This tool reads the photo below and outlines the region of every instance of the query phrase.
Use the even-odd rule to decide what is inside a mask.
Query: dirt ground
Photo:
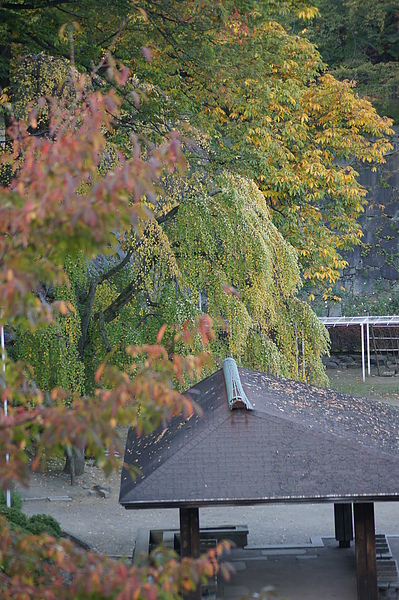
[[[64,531],[84,541],[90,547],[112,556],[131,556],[138,528],[165,528],[178,527],[179,510],[161,510],[155,511],[141,510],[127,511],[118,504],[120,480],[120,473],[115,473],[106,479],[101,470],[88,461],[84,475],[78,478],[78,484],[72,488],[70,484],[70,477],[62,473],[62,463],[53,463],[45,475],[32,474],[29,488],[19,490],[24,498],[24,512],[28,515],[39,513],[51,514],[59,521]],[[333,536],[333,508],[330,504],[308,505],[205,508],[200,511],[201,526],[210,526],[228,524],[247,524],[249,528],[249,546],[307,543],[312,536]],[[386,378],[370,377],[363,384],[360,369],[346,369],[338,371],[328,371],[332,388],[356,395],[366,396],[374,400],[381,400],[399,406],[399,377]],[[376,530],[399,536],[399,503],[380,503],[376,508]],[[96,484],[109,489],[109,497],[101,498],[93,488]]]
[[[330,381],[330,387],[353,396],[366,397],[374,400],[386,402],[393,405],[399,406],[399,375],[387,377],[379,377],[376,370],[373,366],[369,377],[366,370],[366,379],[363,383],[361,368],[327,369],[327,374]]]

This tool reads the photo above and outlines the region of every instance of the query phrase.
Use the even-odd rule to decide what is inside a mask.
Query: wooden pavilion
[[[352,503],[354,508],[355,542],[358,600],[378,600],[374,519],[374,501],[399,501],[399,410],[393,407],[257,372],[237,367],[233,359],[226,359],[222,369],[194,386],[187,392],[203,410],[202,416],[194,415],[187,419],[175,417],[167,427],[161,426],[147,437],[139,437],[131,430],[126,444],[125,463],[139,468],[142,474],[134,481],[127,470],[123,468],[119,502],[127,509],[180,508],[181,554],[196,557],[199,553],[199,506],[329,502],[335,504],[336,516],[341,515],[343,529],[348,528],[344,521],[351,513]],[[347,532],[342,539],[349,539]]]

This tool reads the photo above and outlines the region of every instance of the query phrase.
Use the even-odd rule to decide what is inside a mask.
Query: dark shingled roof
[[[257,372],[239,368],[244,390],[255,410],[229,410],[223,374],[220,370],[187,391],[203,410],[203,417],[195,415],[185,420],[181,417],[174,418],[167,428],[161,427],[146,437],[137,437],[134,431],[130,430],[126,446],[125,463],[139,467],[142,474],[134,481],[127,470],[123,468],[119,502],[127,508],[142,508],[196,506],[216,504],[242,504],[287,502],[399,500],[399,410],[388,405],[350,396]]]

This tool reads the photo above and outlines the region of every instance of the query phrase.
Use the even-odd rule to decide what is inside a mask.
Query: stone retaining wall
[[[399,127],[396,127],[393,142],[394,148],[386,158],[386,164],[379,166],[374,173],[368,165],[362,166],[359,170],[359,182],[370,191],[367,197],[368,205],[363,216],[359,219],[364,235],[362,239],[364,247],[358,247],[344,255],[350,266],[344,270],[340,283],[346,291],[358,297],[391,291],[395,293],[399,291]],[[335,303],[328,311],[330,315],[340,314],[341,310],[339,303]]]

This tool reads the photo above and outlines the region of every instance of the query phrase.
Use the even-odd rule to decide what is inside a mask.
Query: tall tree
[[[173,350],[174,325],[183,324],[206,312],[215,319],[218,337],[210,346],[216,364],[231,353],[250,367],[261,368],[281,375],[324,383],[325,379],[320,357],[327,352],[327,335],[309,306],[297,299],[301,283],[296,254],[272,223],[265,198],[255,184],[227,172],[212,181],[202,180],[195,171],[179,177],[168,175],[162,186],[171,192],[166,196],[173,207],[151,220],[142,222],[142,234],[131,231],[117,235],[119,248],[115,255],[99,257],[90,262],[81,254],[64,265],[71,287],[57,286],[43,292],[48,301],[67,298],[75,307],[76,313],[59,317],[55,325],[35,333],[19,332],[14,347],[14,354],[30,363],[40,384],[47,389],[56,384],[69,387],[74,390],[91,390],[94,383],[94,371],[112,348],[112,362],[125,369],[130,360],[125,351],[126,344],[153,342],[163,323],[170,324],[166,334]]]
[[[172,32],[167,18],[162,18],[150,2],[146,7],[148,21],[142,25],[153,49],[153,60],[145,66],[145,81],[154,84],[149,90],[150,102],[147,107],[159,117],[158,123],[151,123],[154,130],[162,131],[165,123],[174,123],[182,115],[201,130],[208,132],[212,149],[210,169],[226,168],[254,180],[265,196],[272,211],[272,219],[284,236],[298,251],[304,277],[322,287],[337,279],[344,264],[339,252],[360,240],[361,232],[356,219],[363,210],[366,191],[356,181],[356,161],[379,162],[390,147],[384,136],[390,133],[389,122],[379,117],[369,103],[356,97],[350,84],[339,82],[325,72],[325,67],[313,45],[302,38],[289,34],[274,19],[275,15],[270,10],[245,12],[247,6],[239,4],[222,22],[189,12],[189,6]],[[140,77],[140,64],[136,62],[133,71]],[[173,3],[167,3],[171,15]]]
[[[34,379],[45,389],[58,385],[83,392],[93,390],[95,370],[112,348],[112,362],[123,368],[131,361],[124,350],[127,344],[152,342],[161,326],[168,322],[170,337],[174,326],[205,311],[218,321],[218,342],[211,344],[216,363],[231,352],[248,366],[319,383],[326,382],[320,357],[328,351],[326,334],[310,309],[298,300],[298,291],[301,285],[295,254],[272,224],[266,201],[255,184],[241,176],[233,175],[227,165],[217,176],[212,171],[210,137],[192,129],[193,138],[185,143],[185,151],[191,159],[183,176],[170,174],[161,179],[154,220],[141,223],[141,234],[131,230],[116,235],[117,250],[113,255],[100,257],[91,262],[81,254],[74,260],[66,259],[65,268],[72,287],[54,286],[41,290],[41,295],[48,302],[63,298],[75,305],[75,313],[59,317],[55,325],[37,332],[19,331],[11,354],[26,361],[32,366]],[[27,102],[36,96],[37,83],[42,90],[55,79],[47,75],[52,69],[67,81],[70,67],[66,62],[39,55],[25,57],[19,89],[14,105],[23,116]],[[96,178],[100,180],[108,170],[118,165],[118,143],[125,142],[121,114],[114,124],[98,166]],[[48,126],[45,106],[38,118],[38,130],[47,136]],[[72,103],[69,82],[62,85],[67,102]],[[44,78],[38,82],[32,74],[40,72]],[[128,157],[130,150],[121,144],[122,150]],[[224,289],[235,290],[228,297]]]
[[[390,133],[389,122],[379,117],[367,101],[358,99],[348,82],[339,82],[329,75],[314,46],[301,37],[289,33],[276,21],[290,11],[303,17],[315,16],[316,12],[306,1],[260,2],[253,0],[217,3],[207,1],[199,3],[168,1],[164,2],[144,1],[138,6],[119,3],[109,7],[107,26],[99,18],[92,20],[92,5],[75,3],[72,13],[68,2],[7,3],[0,7],[8,23],[16,12],[24,26],[31,28],[43,10],[52,26],[39,40],[55,40],[57,27],[74,20],[80,23],[81,31],[75,30],[74,59],[77,66],[88,68],[87,56],[99,56],[109,47],[131,68],[130,93],[125,95],[126,106],[120,120],[124,128],[155,142],[171,129],[193,126],[208,134],[212,151],[207,169],[215,171],[223,167],[254,180],[266,197],[275,223],[284,236],[298,251],[304,277],[324,289],[338,278],[340,269],[346,265],[339,252],[360,241],[361,233],[356,220],[363,209],[366,191],[356,181],[356,161],[380,162],[390,145],[384,137]],[[29,34],[30,48],[40,48],[40,44]],[[23,47],[16,38],[12,43],[13,48]],[[85,53],[86,39],[93,48]],[[57,43],[53,42],[51,52],[57,52]],[[137,99],[144,99],[137,108]],[[116,35],[108,35],[111,28]],[[144,56],[139,47],[145,47]]]
[[[390,132],[388,122],[378,117],[370,104],[354,96],[351,86],[323,73],[324,67],[314,47],[305,40],[287,33],[275,20],[278,8],[292,8],[313,15],[307,5],[251,2],[232,6],[168,2],[145,2],[127,20],[113,44],[118,55],[127,60],[131,72],[123,92],[123,106],[107,144],[105,171],[121,152],[124,160],[132,154],[131,132],[140,137],[147,149],[176,128],[192,139],[184,145],[190,166],[185,178],[164,178],[162,194],[158,196],[154,222],[143,230],[143,236],[127,235],[119,239],[120,249],[112,260],[98,259],[91,267],[83,261],[68,266],[74,284],[77,314],[73,344],[67,346],[68,352],[56,352],[70,367],[63,371],[76,374],[70,385],[82,388],[82,381],[71,357],[86,364],[85,385],[94,385],[88,364],[97,364],[114,347],[114,360],[123,365],[127,358],[117,340],[149,341],[163,321],[171,323],[196,316],[198,295],[203,293],[210,313],[223,319],[228,327],[213,350],[216,358],[233,351],[250,365],[289,375],[323,381],[320,354],[327,350],[324,335],[314,319],[296,299],[299,283],[289,249],[267,224],[271,218],[283,236],[298,252],[303,277],[327,290],[345,264],[338,252],[359,241],[361,233],[355,219],[363,209],[365,190],[356,183],[353,160],[380,161],[389,145],[382,134]],[[24,77],[15,100],[35,96],[35,86]],[[40,372],[41,346],[37,338],[30,344],[19,338],[26,359],[34,346]],[[50,61],[37,55],[24,62],[24,73],[35,72],[28,64],[46,66]],[[65,327],[51,331],[49,347],[58,348]],[[196,220],[201,237],[188,227],[187,215]],[[85,66],[79,56],[78,34],[74,48],[75,65]],[[238,291],[226,298],[219,292],[225,286]],[[98,85],[105,68],[99,68],[91,85]],[[231,239],[240,240],[237,248],[231,248]],[[136,47],[148,43],[143,53]],[[374,135],[372,142],[364,134]]]
[[[315,13],[306,3],[206,3],[199,4],[170,2],[145,2],[126,19],[113,43],[117,55],[127,60],[131,72],[123,92],[123,106],[108,142],[103,169],[132,154],[131,132],[140,137],[147,149],[176,128],[195,141],[185,143],[190,169],[185,179],[164,180],[155,213],[156,219],[140,238],[128,235],[120,239],[120,251],[112,261],[100,260],[93,266],[72,264],[80,333],[68,350],[80,359],[97,364],[122,336],[133,342],[139,331],[155,332],[158,325],[194,316],[196,303],[192,296],[205,293],[209,311],[227,321],[228,333],[215,351],[216,357],[234,349],[243,360],[256,357],[251,366],[262,365],[277,372],[322,380],[319,354],[325,350],[325,340],[318,346],[314,339],[324,340],[321,330],[298,309],[298,301],[286,306],[290,327],[286,326],[280,298],[295,297],[299,286],[296,274],[289,285],[280,272],[295,273],[281,237],[280,264],[274,269],[265,269],[276,235],[264,223],[271,218],[283,236],[297,250],[303,277],[326,291],[345,263],[339,254],[362,237],[356,219],[363,209],[365,191],[356,181],[355,161],[381,161],[389,144],[383,135],[390,133],[389,123],[377,115],[369,103],[356,97],[350,85],[325,74],[320,57],[310,42],[289,33],[275,21],[278,11],[292,9],[308,17]],[[192,245],[187,226],[187,206],[193,206],[192,198],[203,204],[194,216],[201,225],[202,237]],[[27,85],[24,78],[15,99],[35,96],[35,86]],[[269,289],[268,306],[261,309],[251,297],[257,297],[262,289]],[[28,3],[19,3],[19,9],[29,24],[36,13]],[[86,67],[78,46],[79,31],[73,48],[75,65]],[[238,291],[229,298],[229,306],[217,290],[226,285]],[[308,337],[306,360],[299,360],[302,337]],[[58,11],[60,5],[36,4],[35,10]],[[37,55],[30,58],[30,64],[47,65],[49,60]],[[100,78],[107,68],[97,69],[92,85],[102,85]],[[236,253],[229,243],[229,235],[241,241]],[[233,330],[231,313],[233,305],[239,327]],[[89,3],[81,20],[83,29],[91,9]],[[240,236],[240,229],[250,230],[250,242]],[[51,335],[56,347],[61,336],[54,330]],[[226,259],[226,248],[241,260]],[[258,353],[247,349],[257,339]],[[97,52],[106,47],[92,39]],[[192,260],[190,273],[186,268],[189,254]],[[265,254],[255,252],[260,242]],[[122,350],[114,359],[125,360]],[[246,264],[247,257],[258,257]],[[51,27],[47,37],[56,33]],[[142,43],[144,51],[136,51]]]

